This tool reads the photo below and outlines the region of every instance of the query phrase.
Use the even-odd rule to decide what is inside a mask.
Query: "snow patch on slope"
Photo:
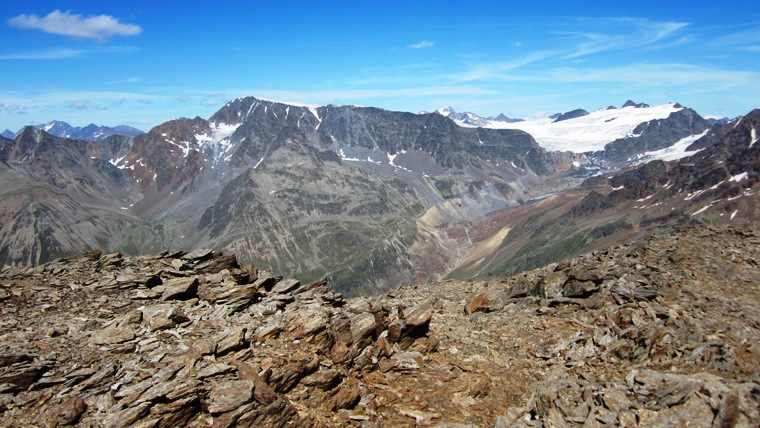
[[[686,137],[678,141],[671,146],[660,150],[652,151],[642,154],[636,164],[639,164],[655,160],[671,161],[681,159],[685,157],[693,155],[699,151],[699,150],[689,152],[686,149],[693,143],[707,134],[709,130],[703,131],[703,133]]]
[[[230,160],[231,156],[231,152],[235,146],[231,140],[231,136],[238,128],[241,124],[211,123],[211,135],[201,134],[196,134],[195,138],[202,148],[209,148],[213,154],[213,161],[212,165],[217,165],[222,159],[226,162]]]

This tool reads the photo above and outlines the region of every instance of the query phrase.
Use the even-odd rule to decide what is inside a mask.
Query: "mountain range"
[[[350,294],[374,294],[404,282],[425,282],[448,276],[457,278],[494,277],[547,263],[657,229],[697,222],[755,225],[754,200],[758,178],[756,134],[758,111],[716,127],[693,111],[676,104],[652,107],[641,104],[597,111],[560,120],[520,121],[489,119],[477,127],[443,109],[431,114],[415,114],[351,106],[302,106],[247,97],[232,100],[209,118],[176,119],[136,136],[112,135],[99,141],[56,137],[38,128],[26,127],[12,139],[0,139],[0,176],[7,185],[0,191],[0,262],[7,265],[40,263],[95,248],[134,254],[173,249],[211,248],[237,253],[241,261],[308,282],[327,277],[332,287]]]
[[[91,141],[101,141],[113,135],[121,135],[129,137],[139,136],[144,131],[125,125],[121,125],[113,127],[90,124],[84,127],[73,126],[63,121],[55,120],[44,124],[33,125],[36,129],[41,129],[50,134],[58,137]],[[0,136],[5,138],[12,139],[18,134],[6,129]]]

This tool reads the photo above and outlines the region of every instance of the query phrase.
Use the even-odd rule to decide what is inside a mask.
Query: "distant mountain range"
[[[91,124],[84,127],[76,127],[62,121],[55,120],[44,124],[34,125],[35,128],[41,129],[50,134],[58,137],[90,141],[101,141],[113,135],[119,135],[133,137],[144,133],[143,131],[129,126],[123,125],[112,127]],[[18,134],[6,129],[1,135],[6,138],[12,139]]]
[[[564,120],[520,121],[488,119],[482,128],[464,122],[474,117],[451,119],[453,109],[426,115],[351,106],[302,106],[248,97],[232,100],[209,118],[175,119],[134,137],[112,135],[100,141],[75,142],[29,126],[12,139],[0,138],[0,180],[0,264],[34,264],[95,248],[138,255],[168,249],[212,248],[237,253],[241,261],[307,282],[327,277],[335,288],[352,293],[374,293],[403,282],[421,282],[446,276],[492,276],[520,266],[536,266],[600,243],[633,235],[645,224],[674,223],[645,216],[636,203],[620,204],[619,181],[592,177],[639,165],[665,165],[657,181],[690,162],[665,163],[723,143],[724,138],[751,140],[747,123],[755,123],[754,113],[739,121],[744,125],[712,127],[694,111],[675,104],[651,107],[643,105],[596,111]],[[737,143],[719,153],[725,175],[745,164],[735,155],[750,156],[760,145],[751,145],[748,153]],[[532,244],[529,260],[510,260],[516,254],[501,247],[511,245]],[[751,210],[737,209],[730,221],[754,223]],[[749,165],[747,179],[736,184],[743,189],[755,186],[753,165]],[[609,225],[595,216],[601,212],[622,221]],[[698,219],[712,213],[711,209],[698,213],[671,206]],[[584,200],[593,191],[604,198]],[[557,208],[547,206],[558,200],[566,202]],[[713,220],[729,222],[729,215]]]
[[[436,113],[453,120],[459,124],[480,127],[488,127],[493,122],[513,123],[523,121],[523,119],[513,119],[509,118],[502,113],[495,117],[484,118],[469,112],[457,113],[452,107],[449,106],[436,110]]]

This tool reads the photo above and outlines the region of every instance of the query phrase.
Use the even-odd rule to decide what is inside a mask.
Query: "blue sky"
[[[315,105],[352,104],[412,112],[431,111],[446,105],[485,116],[503,113],[510,117],[533,118],[576,108],[595,109],[624,103],[627,99],[652,104],[679,102],[706,116],[738,116],[760,106],[760,15],[756,1],[631,1],[627,2],[507,1],[250,1],[47,1],[26,0],[6,3],[0,13],[0,131],[58,119],[81,127],[90,123],[109,125],[127,124],[144,130],[177,117],[208,117],[234,97],[249,96]]]

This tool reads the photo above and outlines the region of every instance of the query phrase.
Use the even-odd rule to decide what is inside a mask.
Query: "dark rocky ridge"
[[[643,426],[689,425],[750,427],[760,418],[760,332],[759,328],[760,235],[732,228],[688,228],[600,251],[499,281],[461,283],[454,281],[396,288],[380,298],[344,299],[318,282],[308,285],[239,266],[235,258],[208,250],[131,258],[94,252],[33,268],[6,267],[0,274],[0,426],[380,426]]]
[[[589,113],[588,111],[581,109],[576,109],[571,111],[563,113],[558,115],[554,121],[554,122],[558,122],[571,119],[587,116]]]
[[[668,118],[642,123],[633,130],[634,137],[625,137],[611,142],[605,146],[604,152],[596,155],[607,161],[622,161],[648,151],[654,151],[668,147],[682,138],[700,134],[709,129],[712,125],[688,107],[671,114]]]
[[[650,107],[648,104],[644,103],[637,103],[631,100],[627,100],[622,106],[623,108],[626,107],[642,108],[646,107]]]

